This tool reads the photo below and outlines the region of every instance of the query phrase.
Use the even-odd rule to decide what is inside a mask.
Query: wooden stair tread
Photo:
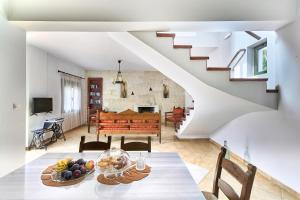
[[[268,81],[268,78],[230,78],[230,81]]]
[[[232,68],[224,67],[207,67],[207,71],[230,71],[231,69]]]
[[[159,37],[171,37],[173,38],[177,35],[175,33],[156,33],[156,36]]]
[[[209,57],[207,56],[190,56],[190,60],[209,60]]]
[[[267,89],[266,92],[269,93],[279,93],[279,90],[277,89]]]
[[[174,43],[173,48],[177,48],[190,49],[192,48],[192,45],[177,45],[179,44],[175,45]]]

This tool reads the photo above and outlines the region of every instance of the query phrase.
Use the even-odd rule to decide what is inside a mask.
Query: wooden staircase
[[[158,37],[165,37],[163,38],[169,37],[173,39],[173,48],[176,49],[180,49],[178,48],[185,49],[189,49],[189,56],[190,60],[209,60],[209,57],[207,56],[192,56],[191,53],[191,49],[194,47],[191,45],[184,45],[180,44],[180,45],[174,43],[175,41],[176,34],[174,33],[161,33],[157,32],[156,35]],[[209,71],[214,72],[218,71],[223,72],[228,72],[229,74],[229,81],[244,81],[242,82],[248,81],[246,82],[255,81],[264,81],[264,82],[268,81],[268,78],[235,78],[231,77],[231,72],[230,74],[231,68],[225,67],[208,67],[206,61],[206,70]],[[266,92],[269,93],[277,93],[280,91],[277,89],[266,89]]]
[[[190,111],[195,109],[193,108],[195,107],[186,107],[185,110],[184,116],[181,120],[180,122],[175,125],[175,131],[178,132],[178,129],[179,131],[181,125],[182,125],[185,120],[186,122],[187,117],[190,116]]]
[[[175,44],[175,40],[176,34],[174,33],[158,33],[157,31],[156,35],[157,37],[161,37],[165,38],[168,37],[173,39],[173,48],[176,49],[189,49],[189,56],[190,60],[198,60],[205,61],[209,60],[209,56],[193,56],[191,55],[191,51],[193,47],[192,45],[187,45],[179,44],[181,45]],[[206,61],[206,70],[208,71],[215,72],[219,71],[220,72],[228,72],[229,74],[229,81],[239,81],[246,82],[244,81],[251,82],[257,81],[262,82],[260,81],[264,82],[268,81],[268,78],[235,78],[231,77],[231,72],[230,74],[231,68],[225,67],[208,67]],[[175,128],[176,132],[179,130],[181,125],[183,125],[183,124],[186,119],[190,114],[190,110],[191,110],[195,109],[192,107],[190,108],[186,108],[185,116],[184,117],[180,123]],[[280,91],[277,89],[266,89],[266,92],[269,93],[277,93]]]

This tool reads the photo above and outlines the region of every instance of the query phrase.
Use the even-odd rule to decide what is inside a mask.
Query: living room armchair
[[[171,122],[175,125],[174,126],[176,132],[178,128],[180,123],[181,123],[185,116],[185,109],[183,108],[177,107],[176,109],[174,106],[173,111],[167,112],[165,112],[165,127],[167,124],[167,122]]]

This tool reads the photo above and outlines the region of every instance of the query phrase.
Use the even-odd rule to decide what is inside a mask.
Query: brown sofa
[[[110,113],[98,112],[97,115],[99,120],[97,128],[98,139],[100,135],[119,135],[123,136],[134,135],[144,135],[151,136],[155,135],[159,137],[159,141],[161,142],[161,118],[160,113],[138,113],[129,109],[125,111],[120,113]]]

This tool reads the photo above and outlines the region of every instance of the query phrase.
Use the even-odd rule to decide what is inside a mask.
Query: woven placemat
[[[129,184],[135,181],[137,181],[141,180],[149,175],[151,171],[151,167],[147,165],[146,165],[144,170],[140,171],[136,170],[135,166],[133,164],[131,167],[120,176],[115,176],[113,175],[106,177],[102,174],[101,174],[97,177],[97,181],[100,183],[107,185],[108,185]]]
[[[51,175],[54,171],[55,165],[53,165],[48,167],[42,172],[41,179],[43,184],[47,186],[57,187],[66,186],[74,185],[78,183],[79,183],[85,179],[86,175],[84,176],[78,177],[80,178],[73,179],[66,181],[56,181],[52,180]],[[89,174],[94,172],[94,169],[91,173],[90,171]]]

